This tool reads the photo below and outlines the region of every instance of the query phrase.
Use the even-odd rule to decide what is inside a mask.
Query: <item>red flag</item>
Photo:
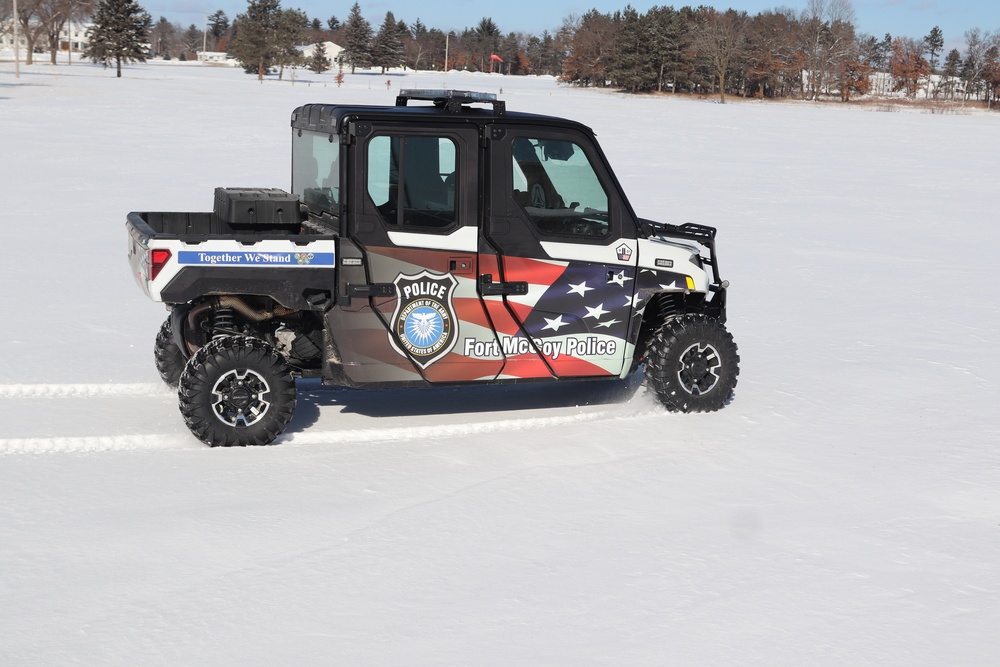
[[[491,57],[491,61],[495,61],[504,62],[502,58],[495,54],[491,54],[490,59]]]

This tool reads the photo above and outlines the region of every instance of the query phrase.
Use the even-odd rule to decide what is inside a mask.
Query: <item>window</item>
[[[545,234],[568,235],[600,238],[609,236],[609,201],[608,196],[584,150],[577,144],[567,141],[525,138],[515,138],[512,144],[513,197],[539,230]]]
[[[457,221],[456,182],[457,149],[454,140],[442,137],[408,136],[376,136],[367,145],[367,192],[386,223],[393,226],[423,228],[433,230],[450,227]]]
[[[292,181],[293,193],[299,195],[301,201],[307,205],[312,212],[317,213],[324,211],[335,213],[339,198],[339,159],[340,145],[337,136],[299,130],[293,134],[293,168]]]

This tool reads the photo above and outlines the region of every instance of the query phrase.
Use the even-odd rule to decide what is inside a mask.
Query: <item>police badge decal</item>
[[[458,283],[451,274],[433,274],[427,271],[414,275],[399,274],[394,281],[398,298],[392,318],[392,329],[389,334],[390,343],[400,355],[411,358],[421,369],[425,369],[450,352],[456,341],[455,320],[452,296]]]

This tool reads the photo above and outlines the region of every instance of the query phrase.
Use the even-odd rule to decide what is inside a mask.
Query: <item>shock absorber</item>
[[[213,322],[212,335],[214,339],[238,333],[235,327],[235,320],[233,308],[218,308],[213,313]]]

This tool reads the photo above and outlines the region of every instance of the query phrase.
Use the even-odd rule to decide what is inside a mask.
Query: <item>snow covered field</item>
[[[994,665],[1000,663],[1000,390],[998,163],[1000,114],[883,113],[838,105],[733,103],[636,97],[562,87],[553,80],[460,74],[351,75],[340,89],[330,74],[261,83],[237,70],[164,63],[130,67],[123,78],[88,64],[25,67],[15,80],[12,62],[0,62],[0,305],[0,662],[11,665],[120,664],[556,665]],[[634,383],[378,392],[331,390],[303,382],[296,416],[279,446],[230,450],[205,448],[189,434],[152,364],[152,342],[166,312],[143,297],[128,272],[124,220],[130,210],[209,210],[217,185],[289,187],[289,112],[304,102],[389,103],[402,86],[500,91],[510,109],[570,116],[594,127],[639,215],[719,226],[720,269],[730,282],[730,324],[744,361],[735,400],[719,414],[668,415]]]

